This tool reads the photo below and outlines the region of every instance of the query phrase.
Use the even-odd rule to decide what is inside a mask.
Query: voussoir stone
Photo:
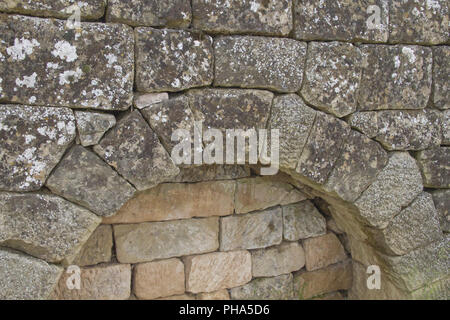
[[[440,222],[442,231],[449,233],[450,231],[450,217],[449,213],[450,209],[450,189],[443,189],[441,190],[437,190],[432,192],[433,202],[434,200],[435,207],[439,214]]]
[[[219,247],[218,237],[219,229],[219,223],[218,218],[211,218],[180,220],[161,222],[148,222],[150,223],[114,225],[114,236],[115,240],[117,257],[120,262],[125,263],[147,262],[157,259],[162,259],[216,251]]]
[[[116,124],[116,120],[114,116],[115,115],[102,113],[85,111],[75,111],[76,122],[81,145],[84,146],[89,146],[97,144],[106,132]]]
[[[181,91],[190,88],[211,85],[213,78],[213,52],[212,45],[213,39],[209,36],[204,36],[193,32],[181,30],[157,29],[146,27],[140,27],[135,29],[136,43],[136,84],[138,91],[146,92],[175,91]]]
[[[341,243],[337,237],[334,233],[327,233],[326,235],[318,236],[320,237],[309,238],[303,241],[303,246],[305,251],[306,263],[306,270],[311,271],[323,268],[335,263],[345,260],[347,256],[343,247]]]
[[[301,40],[328,40],[351,41],[378,42],[387,42],[389,34],[388,24],[389,18],[389,0],[356,0],[352,1],[344,0],[329,1],[303,0],[294,0],[294,37]]]
[[[193,18],[193,28],[215,33],[246,33],[268,35],[288,35],[293,26],[292,17],[292,1],[288,0],[217,0],[213,1],[205,0],[192,0]]]
[[[10,105],[0,105],[0,190],[13,191],[33,191],[41,188],[51,171],[57,164],[70,144],[74,139],[76,134],[75,119],[72,110],[65,108],[58,108]]]
[[[361,217],[370,225],[379,228],[385,228],[391,219],[393,217],[400,212],[402,208],[408,205],[423,190],[422,177],[418,166],[415,160],[406,152],[395,152],[390,155],[387,165],[381,171],[378,175],[376,180],[368,187],[356,201],[355,204],[359,211]]]
[[[237,184],[235,198],[235,207],[236,213],[247,213],[252,211],[261,210],[278,205],[283,205],[304,200],[306,199],[306,196],[289,184],[285,182],[262,177],[238,179]]]
[[[315,121],[301,155],[296,170],[296,172],[319,184],[324,184],[335,163],[338,158],[345,141],[351,130],[349,126],[343,121],[322,112],[317,112]]]
[[[5,300],[41,300],[48,299],[63,270],[60,266],[49,264],[42,260],[7,249],[0,249],[0,299]]]
[[[236,300],[290,300],[294,298],[293,287],[293,278],[292,273],[275,277],[261,278],[257,278],[243,286],[237,287],[230,290],[231,299]]]
[[[110,165],[116,169],[119,173],[139,190],[143,190],[148,189],[162,182],[169,180],[178,174],[179,170],[174,163],[167,152],[159,141],[157,136],[144,119],[137,109],[120,120],[115,127],[107,133],[98,145],[94,146],[94,151]]]
[[[418,46],[364,45],[360,47],[363,55],[363,68],[358,97],[359,110],[402,109],[424,109],[430,98],[432,83],[432,51],[430,48]]]
[[[326,234],[326,219],[321,215],[310,200],[288,205],[282,207],[283,213],[283,235],[285,240],[292,241],[314,237]]]
[[[442,118],[438,111],[425,109],[427,110],[393,110],[379,111],[359,112],[351,115],[349,121],[350,125],[363,132],[370,137],[378,141],[388,150],[422,150],[441,144],[442,128]]]
[[[233,252],[215,252],[202,255],[186,257],[184,261],[186,268],[186,290],[193,293],[208,292],[212,292],[221,289],[233,288],[248,283],[252,277],[252,265],[251,256],[248,251],[235,251]]]
[[[303,98],[309,103],[319,109],[339,117],[345,116],[356,111],[357,107],[357,95],[362,69],[361,67],[362,57],[360,50],[352,44],[335,42],[311,42],[308,46],[308,52],[304,83],[301,92]]]
[[[444,0],[432,0],[428,1],[414,0],[392,0],[390,6],[390,18],[389,16],[390,34],[389,41],[395,43],[415,43],[431,45],[443,43],[449,41],[449,20],[448,1]]]
[[[271,116],[268,125],[269,129],[278,130],[280,135],[279,148],[279,164],[281,168],[295,170],[302,151],[313,125],[316,115],[316,111],[306,105],[304,101],[296,94],[279,95],[274,99],[271,111]]]
[[[349,135],[344,145],[341,153],[335,165],[328,178],[325,188],[330,191],[334,191],[342,199],[347,201],[354,202],[365,189],[376,179],[377,175],[384,167],[387,163],[389,157],[380,145],[359,132],[352,130]]]
[[[104,219],[103,223],[115,224],[120,223],[134,223],[183,219],[195,217],[223,216],[233,214],[234,207],[235,181],[208,181],[190,184],[182,183],[168,183],[161,184],[151,189],[138,193],[134,198],[129,201],[112,217]]]
[[[224,36],[216,39],[214,43],[215,63],[215,71],[214,86],[228,87],[259,88],[272,90],[280,92],[296,92],[300,90],[303,77],[307,46],[304,42],[300,42],[292,39],[249,36]]]
[[[110,216],[115,214],[129,199],[133,197],[135,190],[126,180],[121,177],[109,166],[105,163],[93,152],[79,145],[75,145],[64,157],[48,179],[46,185],[52,192],[80,205],[85,207],[100,216]]]
[[[129,298],[131,293],[131,267],[128,263],[84,268],[80,268],[80,289],[69,289],[67,283],[71,281],[70,278],[74,273],[67,270],[61,277],[58,285],[52,295],[52,299],[57,300],[124,300]]]
[[[448,75],[450,74],[450,46],[437,46],[433,48],[433,100],[434,106],[440,109],[450,109],[450,87],[448,79]]]
[[[158,27],[165,26],[173,28],[186,28],[189,26],[191,19],[191,5],[189,0],[167,0],[163,1],[155,0],[109,0],[106,15],[106,21],[118,23],[123,23],[134,26],[151,26]]]
[[[185,292],[185,279],[184,264],[179,259],[173,258],[174,259],[162,260],[153,262],[137,264],[134,269],[133,290],[137,298],[142,299],[153,299],[175,295],[182,294]]]
[[[0,87],[0,100],[15,103],[72,107],[111,110],[125,110],[131,105],[133,96],[134,58],[133,33],[131,28],[120,24],[88,23],[81,22],[79,29],[66,29],[66,21],[18,16],[0,15],[0,31],[3,40],[0,44],[0,79],[2,79]]]
[[[450,154],[450,147],[437,147],[432,149],[422,151],[417,154],[417,160],[422,172],[424,180],[424,186],[434,188],[450,188],[450,168],[449,164]]]
[[[263,248],[282,243],[282,210],[278,207],[272,209],[236,216],[230,216],[221,218],[220,247],[220,251],[228,251],[242,249],[252,249]]]
[[[284,243],[279,246],[277,246],[265,249],[259,249],[251,252],[252,260],[252,271],[253,277],[270,277],[288,273],[299,270],[305,265],[305,255],[302,246],[296,242]]]
[[[82,246],[100,223],[100,219],[96,215],[61,198],[50,194],[44,194],[30,193],[26,194],[12,193],[0,193],[0,245],[13,248],[50,262],[60,262],[69,263],[75,258]]]
[[[80,18],[85,19],[99,19],[104,15],[106,4],[106,0],[85,0],[76,3],[74,0],[7,0],[0,3],[0,12],[15,13],[36,16],[63,18],[68,18],[78,9],[80,13]]]
[[[95,265],[101,263],[106,263],[111,261],[113,245],[112,227],[108,225],[100,225],[92,234],[85,244],[84,244],[77,257],[73,262],[74,265],[82,266],[86,266]]]

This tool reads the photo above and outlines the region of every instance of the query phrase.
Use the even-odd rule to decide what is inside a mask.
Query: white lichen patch
[[[67,62],[71,62],[75,61],[78,57],[76,47],[72,45],[66,41],[58,41],[55,45],[55,49],[51,52],[53,56],[57,57]]]
[[[23,77],[23,80],[17,78],[15,82],[17,86],[21,87],[34,88],[37,80],[37,75],[35,71],[32,75]]]
[[[59,75],[59,84],[61,85],[70,84],[70,83],[78,81],[81,78],[82,74],[83,74],[81,69],[79,68],[78,67],[75,71],[71,70],[65,71]]]
[[[10,47],[6,48],[6,53],[10,55],[12,59],[16,61],[20,61],[24,60],[27,56],[27,55],[31,55],[33,53],[34,47],[38,47],[40,44],[36,39],[32,39],[31,41],[22,37],[21,39],[17,39],[17,37],[14,41],[14,45]]]

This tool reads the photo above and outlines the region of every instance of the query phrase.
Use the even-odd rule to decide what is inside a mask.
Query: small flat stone
[[[347,256],[343,247],[336,235],[332,233],[328,233],[325,235],[321,236],[307,239],[303,241],[303,246],[305,251],[306,263],[306,270],[311,271],[323,268],[335,263],[345,260]]]
[[[360,50],[355,46],[351,44],[336,42],[311,42],[308,46],[308,52],[304,83],[301,92],[303,98],[310,104],[325,112],[330,113],[338,117],[343,117],[356,111],[357,107],[357,95],[362,69],[361,70],[362,56]]]
[[[324,1],[317,3],[316,0],[295,0],[294,23],[294,37],[301,40],[327,40],[350,41],[379,42],[387,42],[389,34],[388,24],[389,18],[389,1],[385,0]],[[369,18],[373,17],[379,17],[379,21]]]
[[[137,108],[139,109],[143,109],[152,105],[157,104],[164,101],[169,100],[169,96],[167,92],[159,92],[161,93],[135,94],[134,99],[133,105]]]
[[[400,212],[402,208],[408,205],[423,189],[421,173],[414,159],[406,152],[395,152],[390,155],[388,163],[378,175],[376,180],[368,187],[356,201],[355,204],[358,208],[361,216],[370,225],[379,228],[385,228],[391,219]]]
[[[81,280],[79,290],[75,289],[70,290],[67,285],[68,278],[74,273],[64,272],[60,280],[58,285],[53,294],[53,299],[58,300],[124,300],[130,298],[131,278],[131,266],[128,264],[118,264],[114,265],[102,266],[87,268],[81,268],[80,278]]]
[[[71,110],[66,108],[55,108],[9,105],[0,105],[0,190],[13,191],[33,191],[41,188],[50,173],[60,160],[67,148],[74,139],[76,134],[75,119]]]
[[[424,179],[424,186],[432,188],[450,188],[450,168],[449,164],[450,154],[450,147],[439,147],[431,149],[422,151],[417,154],[417,158],[418,163],[423,175]]]
[[[113,216],[127,201],[133,197],[135,190],[126,180],[121,177],[109,166],[100,159],[96,154],[81,146],[75,144],[64,157],[48,179],[46,185],[52,192],[89,209],[100,216]]]
[[[112,227],[107,225],[100,225],[92,234],[80,251],[77,258],[74,260],[73,264],[79,266],[90,266],[95,265],[101,263],[106,263],[111,261],[113,246]]]
[[[138,110],[132,112],[119,121],[117,125],[107,133],[98,145],[94,146],[94,151],[110,165],[116,169],[119,173],[139,190],[143,190],[148,189],[162,182],[169,180],[178,174],[179,170],[175,165],[167,152],[160,143],[157,136],[148,125]]]
[[[230,294],[232,300],[290,300],[294,298],[293,289],[293,277],[291,273],[286,275],[281,275],[276,277],[264,278],[258,278],[243,286],[231,289]]]
[[[102,0],[85,0],[77,3],[72,0],[9,0],[0,2],[0,12],[15,13],[34,16],[51,17],[59,18],[61,19],[70,17],[74,13],[73,6],[80,10],[80,18],[88,20],[96,20],[101,18],[104,14],[106,5],[106,1]]]
[[[433,47],[433,100],[434,106],[440,109],[450,109],[450,86],[448,82],[448,76],[450,73],[450,46],[439,46],[437,47]]]
[[[235,181],[210,181],[192,184],[180,183],[161,184],[151,189],[139,193],[119,210],[117,214],[111,217],[104,219],[103,223],[115,224],[122,223],[137,223],[153,221],[161,221],[183,219],[187,219],[195,217],[224,216],[233,214],[234,209]]]
[[[450,233],[450,217],[449,213],[450,209],[450,189],[444,189],[442,190],[437,190],[432,192],[433,202],[434,200],[435,207],[439,215],[441,228],[443,232]]]
[[[432,84],[432,50],[426,47],[412,46],[368,45],[364,45],[360,47],[363,55],[363,69],[358,98],[359,110],[402,109],[423,109],[427,104],[430,97]]]
[[[136,82],[137,90],[142,92],[179,91],[194,87],[206,86],[211,84],[213,79],[213,54],[212,45],[213,39],[209,36],[204,36],[188,31],[178,30],[158,29],[143,27],[135,28],[136,44]]]
[[[225,36],[217,38],[214,42],[215,68],[214,86],[227,87],[258,88],[267,89],[280,92],[296,92],[300,90],[302,82],[306,57],[306,43],[284,38],[275,38],[248,36],[234,36],[232,37]]]
[[[116,120],[114,116],[115,115],[102,113],[85,111],[75,111],[76,122],[81,144],[83,146],[89,146],[97,144],[106,132],[116,124]]]
[[[3,80],[0,86],[0,100],[14,103],[44,105],[63,107],[111,110],[126,110],[132,103],[134,52],[132,28],[120,24],[88,23],[81,22],[79,29],[67,29],[65,20],[45,19],[14,15],[0,15],[0,31],[3,40],[0,44],[0,76]]]
[[[353,203],[367,187],[376,179],[377,175],[384,167],[387,163],[389,157],[380,145],[359,132],[352,130],[349,135],[344,145],[338,160],[336,161],[335,165],[328,178],[325,189],[334,192],[342,199]]]
[[[220,246],[220,251],[226,251],[242,249],[252,249],[263,248],[282,243],[282,213],[280,207],[259,212],[236,216],[229,216],[221,219]]]
[[[288,205],[282,207],[283,213],[283,235],[285,240],[292,241],[314,237],[326,234],[326,221],[316,208],[311,201],[304,201],[299,203]]]
[[[288,0],[230,0],[218,0],[214,1],[204,0],[192,0],[193,12],[193,27],[200,30],[215,33],[246,33],[268,35],[288,35],[293,26],[292,19],[292,2]]]
[[[106,22],[123,23],[133,26],[149,26],[160,27],[164,26],[172,28],[188,28],[191,20],[191,5],[189,0],[168,0],[164,1],[154,0],[109,0],[106,16]]]
[[[42,260],[7,249],[0,249],[0,300],[43,300],[48,299],[63,270],[61,267],[50,264]]]
[[[202,255],[187,257],[183,260],[186,266],[186,290],[193,293],[206,292],[212,292],[222,289],[233,288],[248,283],[252,277],[252,265],[251,256],[248,251],[235,251],[233,252],[216,252]]]
[[[219,223],[218,218],[206,218],[202,219],[197,219],[179,220],[163,222],[155,222],[136,224],[114,225],[114,234],[117,258],[122,263],[126,263],[149,262],[153,260],[170,258],[216,251],[219,247],[218,237],[219,229]]]
[[[305,265],[305,256],[304,251],[301,245],[295,242],[291,243],[284,243],[279,246],[263,249],[259,249],[251,252],[252,260],[252,271],[253,277],[270,277],[288,273],[299,270]]]
[[[447,42],[449,39],[449,20],[448,1],[444,0],[423,1],[417,0],[392,0],[390,6],[390,20],[389,18],[390,34],[389,41],[395,43],[416,43],[420,44],[433,45]]]
[[[49,194],[30,193],[26,194],[14,193],[0,193],[0,235],[0,245],[20,250],[49,262],[59,263],[60,262],[69,263],[75,258],[82,246],[100,223],[100,218],[87,210],[77,206],[62,198]]]
[[[185,281],[184,264],[178,259],[173,259],[163,260],[147,263],[137,264],[134,269],[133,290],[138,299],[152,299],[185,293]]]

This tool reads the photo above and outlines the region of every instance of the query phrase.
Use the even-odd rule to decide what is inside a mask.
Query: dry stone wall
[[[9,0],[0,2],[0,299],[374,299],[449,299],[449,191],[450,187],[449,106],[449,1],[390,0],[326,1],[304,0],[56,0]],[[176,146],[170,137],[176,129],[202,132],[213,127],[226,134],[227,129],[280,129],[279,175],[260,178],[261,165],[176,165],[171,155]],[[381,290],[368,290],[366,267],[378,265],[382,273]],[[68,286],[74,266],[81,267],[80,290]]]

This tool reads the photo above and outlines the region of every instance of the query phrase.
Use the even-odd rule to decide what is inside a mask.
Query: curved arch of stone
[[[81,23],[81,36],[77,38],[77,31],[67,31],[63,21],[21,16],[0,7],[9,14],[0,16],[0,30],[6,40],[0,44],[0,104],[0,223],[0,266],[2,298],[47,298],[60,276],[64,265],[69,265],[104,217],[110,217],[136,193],[173,179],[180,171],[169,156],[172,149],[171,133],[178,128],[193,129],[195,121],[202,121],[204,126],[221,129],[279,128],[281,134],[279,167],[289,178],[289,182],[307,194],[325,199],[339,227],[349,235],[354,269],[353,294],[355,298],[448,298],[449,239],[440,226],[440,217],[428,188],[448,188],[448,151],[442,116],[437,108],[445,98],[440,97],[441,74],[431,66],[449,58],[448,49],[413,45],[353,44],[332,35],[337,42],[305,42],[284,38],[270,30],[262,32],[273,36],[206,36],[184,31],[138,27],[133,30],[122,24]],[[366,266],[379,265],[383,275],[383,290],[367,290]],[[187,61],[176,63],[176,53],[188,56]],[[387,80],[398,76],[405,86]],[[131,111],[133,85],[138,89]],[[337,90],[332,84],[335,80],[345,84]],[[163,93],[142,94],[155,91],[170,91],[170,98]],[[156,43],[171,42],[158,51]],[[34,33],[35,29],[46,30],[45,35]],[[242,47],[258,51],[253,56]],[[171,74],[186,75],[171,80]],[[14,284],[7,286],[3,280],[7,278]],[[26,30],[30,37],[19,38]],[[94,58],[101,62],[89,64]]]

